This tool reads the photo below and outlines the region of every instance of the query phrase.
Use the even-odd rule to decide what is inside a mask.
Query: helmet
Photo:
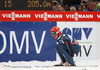
[[[59,27],[55,26],[51,29],[50,33],[51,31],[51,35],[53,32],[53,34],[57,34],[59,37],[61,34],[61,32]]]

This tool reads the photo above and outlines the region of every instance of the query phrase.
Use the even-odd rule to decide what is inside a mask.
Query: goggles
[[[52,36],[56,36],[57,34],[57,32],[52,32],[51,34]]]
[[[56,32],[51,32],[51,35],[54,36],[59,35],[57,34],[61,31],[60,30]]]

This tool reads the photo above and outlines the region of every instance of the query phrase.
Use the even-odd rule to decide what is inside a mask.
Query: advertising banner
[[[95,22],[100,21],[100,12],[93,11],[91,12],[78,12],[80,11],[74,12],[70,12],[58,11],[60,12],[56,11],[1,11],[0,15],[1,17],[1,21],[51,21],[49,22],[54,21],[97,21]]]
[[[75,55],[75,57],[78,61],[79,59],[82,60],[85,59],[83,60],[90,59],[88,60],[92,59],[96,59],[97,55],[96,54],[96,47],[97,49],[96,44],[96,25],[95,27],[96,23],[97,22],[57,22],[57,26],[61,28],[63,34],[69,34],[70,35],[77,40],[81,48],[81,49],[78,55]]]
[[[0,48],[0,62],[12,60],[10,61],[28,61],[32,60],[45,61],[54,61],[58,59],[57,52],[56,54],[55,48],[57,44],[56,40],[51,36],[50,31],[53,26],[57,26],[60,27],[63,34],[68,34],[75,38],[78,41],[81,48],[79,54],[75,55],[74,58],[82,60],[85,59],[85,60],[87,59],[91,60],[92,59],[96,59],[96,29],[96,22],[99,22],[100,20],[100,12],[94,12],[96,11],[88,12],[69,12],[65,12],[59,11],[61,12],[55,11],[18,11],[2,11],[4,10],[0,11]]]
[[[50,29],[54,26],[56,26],[56,22],[1,22],[0,25],[0,62],[12,60],[10,61],[26,61],[35,60],[44,61],[49,60],[51,61],[56,60],[56,53],[55,48],[56,44],[56,40],[54,40],[50,33]]]
[[[81,59],[79,60],[87,59],[91,60],[96,58],[96,43],[95,34],[96,29],[95,26],[95,22],[1,22],[0,25],[0,62],[12,60],[10,61],[28,61],[33,60],[44,61],[48,60],[50,61],[54,61],[58,58],[56,53],[55,48],[57,44],[56,40],[51,36],[50,31],[53,26],[57,26],[60,27],[63,34],[68,34],[75,38],[78,41],[81,48],[81,49],[78,55],[74,55],[74,58]]]

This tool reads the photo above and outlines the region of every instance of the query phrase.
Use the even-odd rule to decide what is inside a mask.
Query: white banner
[[[67,34],[69,34],[73,37],[78,41],[80,46],[81,46],[81,49],[78,55],[74,55],[74,58],[77,60],[85,60],[89,59],[87,60],[96,59],[97,55],[96,57],[96,29],[95,25],[96,27],[95,23],[97,22],[57,22],[57,26],[61,28],[62,33]],[[57,55],[57,60],[59,60],[58,56]]]

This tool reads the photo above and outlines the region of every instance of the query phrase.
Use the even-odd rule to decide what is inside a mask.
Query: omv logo
[[[87,39],[88,39],[91,33],[93,28],[73,28],[71,29],[66,27],[66,29],[65,27],[62,31],[63,34],[69,34],[70,35],[77,40],[82,40],[82,35],[84,32],[84,34],[86,38]],[[83,31],[82,32],[82,30],[83,30]]]

